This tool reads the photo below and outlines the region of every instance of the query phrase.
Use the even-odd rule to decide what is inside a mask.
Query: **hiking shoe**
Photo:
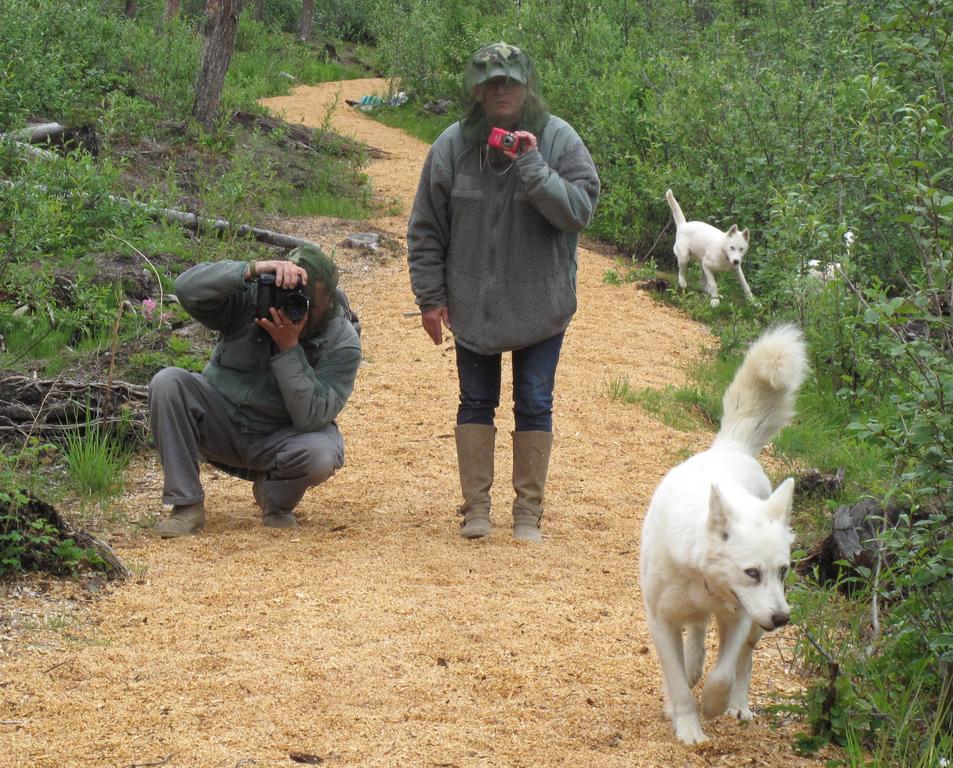
[[[264,493],[264,485],[265,479],[253,481],[253,493],[256,503],[259,507],[262,513],[262,522],[264,526],[272,528],[293,528],[299,525],[292,511],[272,510],[268,508]]]
[[[174,506],[170,516],[159,520],[154,527],[154,532],[162,538],[174,538],[193,534],[205,526],[205,511],[203,501],[189,505]]]

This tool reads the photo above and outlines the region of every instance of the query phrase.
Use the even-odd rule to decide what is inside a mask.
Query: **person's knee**
[[[328,479],[342,464],[340,453],[337,447],[327,441],[314,441],[305,446],[301,446],[279,458],[279,464],[282,474],[295,476],[304,480],[311,486],[319,484]]]
[[[155,374],[151,380],[148,387],[150,399],[167,396],[173,392],[179,391],[184,380],[191,376],[189,372],[180,368],[168,367],[162,369]]]
[[[531,389],[525,389],[515,398],[514,413],[518,430],[545,431],[551,431],[553,404],[552,391],[547,387],[540,387]]]

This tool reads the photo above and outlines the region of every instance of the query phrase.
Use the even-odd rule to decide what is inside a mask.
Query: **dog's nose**
[[[787,624],[790,619],[790,615],[787,613],[774,613],[771,618],[775,629],[779,628]]]

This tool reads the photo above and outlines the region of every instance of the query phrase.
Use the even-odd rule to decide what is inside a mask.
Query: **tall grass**
[[[71,487],[80,497],[93,498],[115,495],[123,489],[123,475],[130,458],[130,450],[117,439],[115,431],[111,431],[98,424],[91,424],[88,418],[84,429],[69,433],[66,438],[64,449],[67,472]]]

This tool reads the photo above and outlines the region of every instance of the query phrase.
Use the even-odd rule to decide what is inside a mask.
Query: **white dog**
[[[699,221],[687,221],[670,188],[666,193],[666,198],[671,209],[676,226],[676,236],[673,250],[677,260],[679,272],[678,279],[681,289],[687,288],[686,271],[693,258],[699,261],[702,271],[702,287],[709,294],[711,307],[719,306],[719,299],[715,273],[733,270],[748,301],[755,301],[740,266],[749,245],[750,234],[747,228],[739,232],[737,225],[732,225],[728,231],[724,232],[709,224]]]
[[[677,739],[690,745],[705,740],[691,689],[702,675],[709,615],[714,614],[719,632],[719,653],[701,694],[701,713],[708,719],[726,712],[744,721],[753,717],[747,702],[753,649],[762,634],[787,624],[790,614],[783,592],[793,536],[788,523],[794,487],[793,478],[786,479],[774,492],[757,458],[763,447],[792,418],[795,393],[807,373],[806,349],[800,330],[787,324],[768,331],[751,347],[724,396],[722,425],[711,447],[670,470],[653,495],[643,527],[640,555],[641,586],[651,635],[661,663],[666,691],[666,711],[672,718]]]

